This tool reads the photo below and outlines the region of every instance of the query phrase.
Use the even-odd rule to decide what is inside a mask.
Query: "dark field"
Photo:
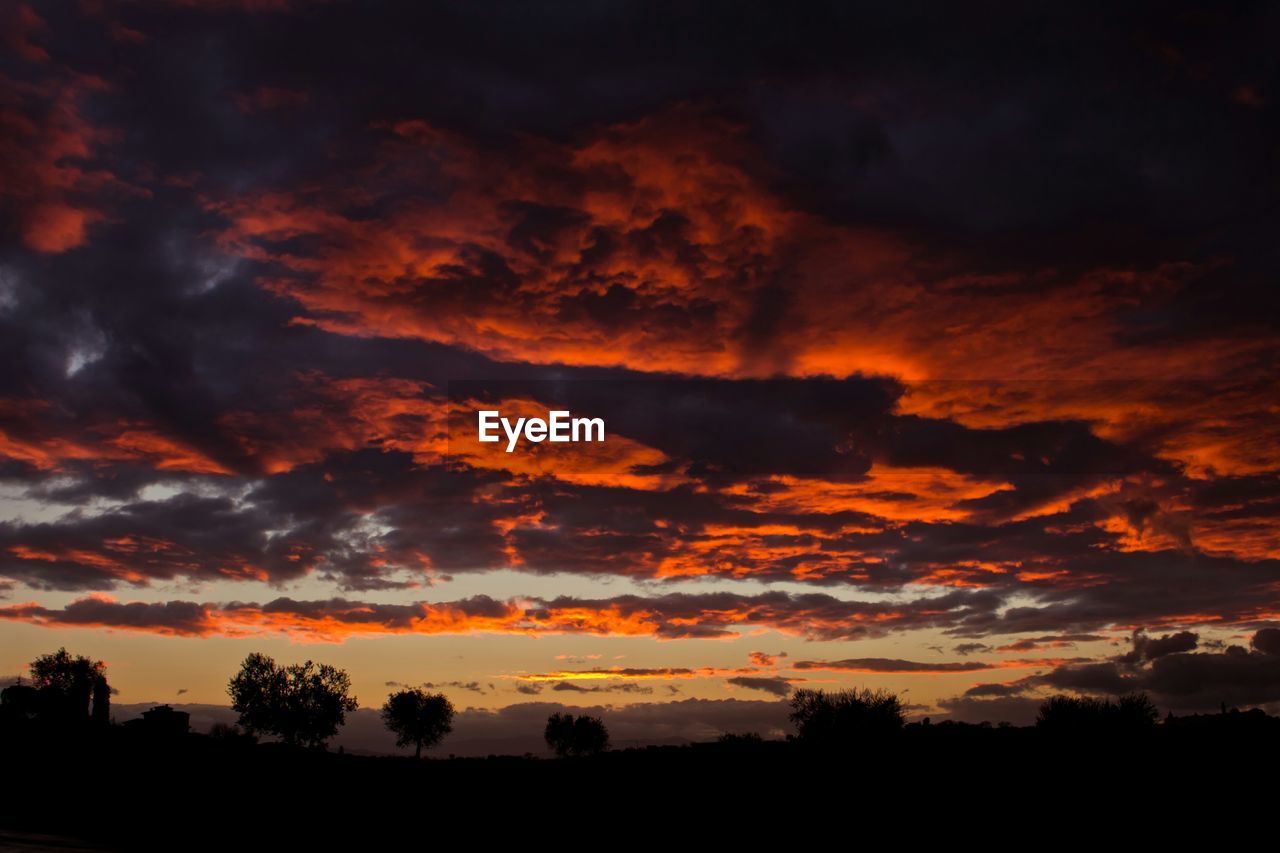
[[[629,833],[697,832],[718,836],[802,831],[805,825],[857,827],[890,822],[909,836],[941,828],[940,821],[960,820],[995,825],[1037,816],[1057,834],[1103,833],[1110,838],[1149,836],[1209,826],[1224,840],[1275,814],[1280,720],[1255,712],[1180,718],[1135,737],[1103,732],[1050,735],[1032,728],[998,728],[944,724],[907,726],[898,734],[827,749],[795,742],[736,739],[688,746],[617,750],[578,760],[511,757],[424,759],[361,756],[191,735],[150,737],[116,727],[75,738],[10,737],[4,745],[6,795],[0,810],[0,824],[8,831],[55,834],[121,850],[256,849],[375,849],[434,846],[447,833],[484,841],[603,832],[620,844]]]

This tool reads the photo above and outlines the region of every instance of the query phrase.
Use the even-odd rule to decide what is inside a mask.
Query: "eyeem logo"
[[[513,424],[497,410],[480,410],[478,414],[478,441],[488,443],[498,442],[502,439],[498,432],[500,426],[507,439],[506,453],[513,452],[521,436],[529,442],[539,443],[545,440],[556,443],[604,441],[604,422],[602,418],[572,418],[569,411],[548,411],[548,419],[518,417]]]

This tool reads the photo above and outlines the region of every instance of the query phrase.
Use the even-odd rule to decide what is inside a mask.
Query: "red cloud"
[[[937,604],[926,600],[897,606],[845,601],[818,594],[799,596],[771,593],[754,596],[727,594],[686,595],[675,594],[651,598],[628,596],[598,600],[564,598],[495,600],[484,595],[452,602],[420,602],[409,604],[375,604],[338,599],[304,601],[282,598],[264,604],[175,602],[122,604],[101,595],[80,599],[58,610],[32,603],[0,607],[0,618],[49,626],[81,626],[189,636],[281,634],[302,640],[337,642],[352,636],[395,634],[456,634],[479,632],[523,634],[580,634],[663,638],[732,638],[748,628],[763,627],[794,635],[826,639],[862,637],[929,623],[938,618]]]
[[[50,72],[37,83],[1,78],[5,94],[0,97],[0,203],[14,212],[25,245],[38,252],[58,253],[84,245],[88,237],[88,226],[107,217],[102,207],[113,193],[146,193],[125,183],[96,162],[115,135],[86,118],[84,104],[91,97],[110,88],[105,80],[64,69],[45,69]],[[46,57],[29,50],[21,52],[29,61],[48,62]]]
[[[514,150],[494,150],[417,120],[385,125],[379,157],[362,171],[298,190],[281,188],[209,201],[226,219],[222,245],[270,266],[262,285],[300,305],[299,322],[347,335],[407,337],[460,346],[503,360],[599,366],[717,376],[882,374],[910,382],[901,409],[983,427],[1059,419],[1087,419],[1104,438],[1160,437],[1161,454],[1196,471],[1245,473],[1276,468],[1277,431],[1264,403],[1277,390],[1251,367],[1275,347],[1269,336],[1236,334],[1136,345],[1125,343],[1124,315],[1140,300],[1148,312],[1176,299],[1218,266],[1173,262],[1068,273],[1020,270],[975,274],[963,262],[898,234],[832,224],[798,209],[771,189],[767,168],[737,127],[690,109],[675,109],[632,123],[600,128],[569,144],[523,137]],[[1164,380],[1215,380],[1214,393]],[[424,191],[406,197],[406,184]]]

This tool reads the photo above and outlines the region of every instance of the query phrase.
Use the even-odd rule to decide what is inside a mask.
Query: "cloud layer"
[[[762,629],[819,643],[945,635],[960,660],[930,661],[919,638],[902,657],[819,651],[779,671],[729,675],[729,687],[782,694],[798,672],[948,676],[1040,662],[1066,689],[1142,686],[1178,705],[1267,699],[1272,680],[1265,626],[1280,620],[1280,425],[1277,388],[1274,13],[1140,5],[1090,16],[1074,10],[1020,9],[983,22],[957,10],[765,9],[701,3],[674,22],[648,4],[494,12],[383,2],[261,9],[252,4],[19,4],[5,14],[0,163],[0,494],[16,508],[0,517],[0,618],[39,625],[200,637],[276,635],[327,642],[357,635],[503,633],[723,639]],[[562,406],[608,422],[605,444],[491,452],[468,433],[478,405],[529,413]],[[496,570],[602,587],[620,580],[644,585],[644,594],[537,596],[503,585],[473,598],[423,591]],[[1126,660],[1065,663],[1073,644],[1100,641],[1150,628]],[[1259,632],[1245,656],[1187,645],[1205,633]],[[256,587],[251,604],[181,590]],[[1216,700],[1200,667],[1231,672]]]

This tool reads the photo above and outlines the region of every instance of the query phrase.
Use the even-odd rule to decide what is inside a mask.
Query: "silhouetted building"
[[[31,685],[23,684],[20,679],[16,682],[0,691],[0,715],[4,720],[16,722],[30,720],[38,715],[40,708],[40,695],[38,690]]]
[[[125,723],[126,728],[152,736],[185,736],[190,730],[190,716],[187,712],[177,711],[168,705],[160,705],[143,712],[139,719],[130,720]]]

